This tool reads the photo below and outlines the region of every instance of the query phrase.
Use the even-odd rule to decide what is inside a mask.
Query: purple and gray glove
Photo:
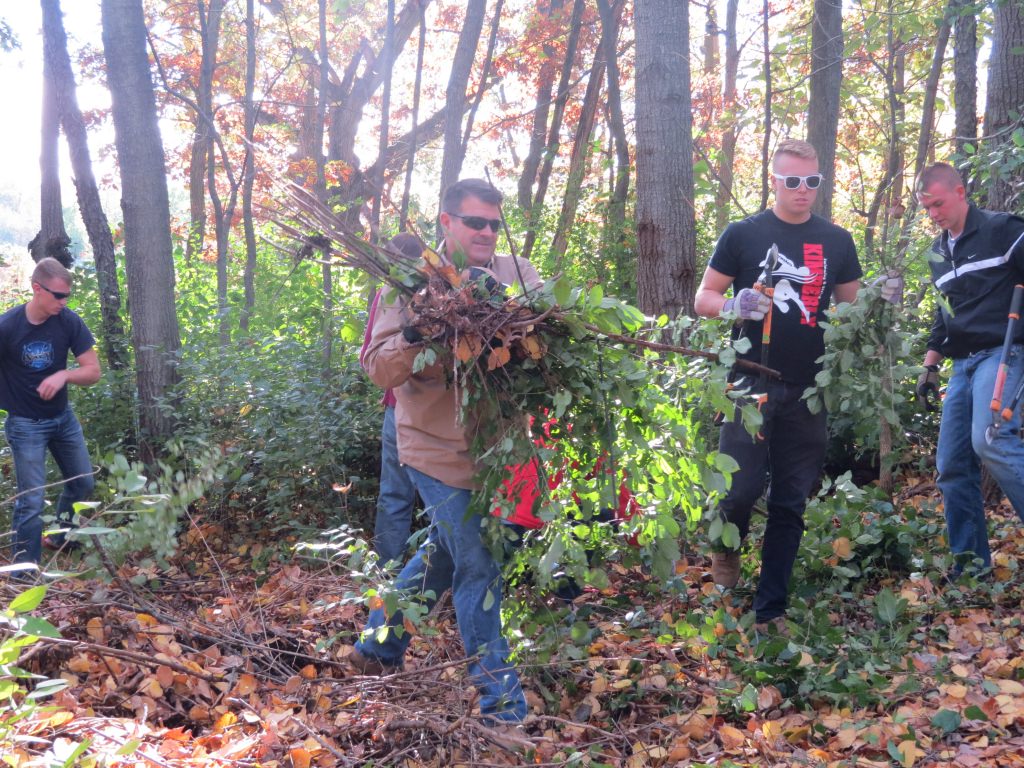
[[[896,305],[902,302],[905,284],[902,274],[895,270],[890,270],[876,278],[871,284],[871,286],[880,286],[880,294],[882,299],[891,304]]]
[[[764,319],[771,307],[772,301],[768,296],[750,288],[744,288],[739,291],[734,298],[727,299],[721,312],[734,312],[738,318],[745,320],[759,321]]]

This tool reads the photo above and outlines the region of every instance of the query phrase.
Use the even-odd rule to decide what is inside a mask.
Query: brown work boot
[[[715,584],[725,588],[734,588],[738,582],[740,574],[740,553],[736,551],[726,551],[724,552],[713,552],[711,556],[711,573]]]
[[[392,674],[403,670],[405,665],[401,663],[393,665],[386,663],[375,657],[365,655],[354,649],[346,658],[350,665],[356,670],[358,674],[365,676],[383,676]]]

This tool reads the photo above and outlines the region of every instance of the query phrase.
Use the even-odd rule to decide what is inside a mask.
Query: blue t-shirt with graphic
[[[0,407],[11,415],[37,419],[57,417],[68,407],[67,386],[48,401],[42,400],[37,391],[39,384],[51,374],[67,368],[69,351],[76,358],[93,347],[95,340],[85,323],[76,313],[66,307],[57,315],[49,317],[42,324],[34,325],[28,321],[24,305],[19,305],[0,315]]]

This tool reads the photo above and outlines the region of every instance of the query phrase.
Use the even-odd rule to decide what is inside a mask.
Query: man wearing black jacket
[[[954,576],[975,559],[985,568],[992,565],[980,483],[980,463],[987,467],[1019,515],[1024,519],[1024,445],[1019,436],[1021,423],[1018,413],[985,436],[994,419],[990,409],[1014,286],[1024,281],[1024,218],[980,209],[969,202],[961,177],[952,166],[939,162],[924,170],[917,184],[917,194],[921,205],[941,231],[932,246],[931,278],[948,306],[937,309],[924,360],[925,370],[918,379],[917,394],[923,400],[937,389],[939,364],[946,356],[952,359],[952,373],[944,401],[937,454],[938,484],[943,496],[949,547],[957,559]],[[1024,323],[1017,322],[1004,392],[1014,393],[1024,373]]]

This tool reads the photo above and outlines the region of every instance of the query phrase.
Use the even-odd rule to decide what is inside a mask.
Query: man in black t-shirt
[[[761,363],[762,321],[771,310],[771,332],[767,366],[781,372],[781,380],[762,381],[745,375],[735,381],[736,387],[768,395],[762,408],[763,424],[759,434],[752,438],[737,418],[722,424],[720,451],[736,460],[739,467],[719,508],[725,522],[736,524],[742,540],[748,533],[752,508],[770,479],[767,495],[768,518],[762,548],[761,573],[753,605],[759,629],[767,629],[769,623],[779,626],[786,609],[789,581],[804,529],[803,516],[807,498],[820,473],[826,446],[826,413],[811,413],[801,397],[821,368],[816,361],[824,353],[823,328],[829,303],[854,302],[862,273],[850,233],[810,212],[822,178],[814,148],[804,141],[783,140],[773,158],[775,202],[773,208],[729,225],[720,237],[695,298],[696,313],[705,317],[735,315],[734,338],[746,336],[752,345],[742,358]],[[712,573],[716,583],[729,589],[737,583],[741,569],[738,549],[712,552]],[[773,300],[753,286],[766,281],[770,259]],[[882,292],[890,292],[897,286],[886,284]],[[725,298],[730,286],[734,297]]]
[[[43,258],[32,273],[32,299],[0,315],[0,407],[8,412],[5,431],[15,465],[18,495],[15,500],[13,558],[14,562],[39,563],[41,552],[43,524],[41,514],[43,508],[47,450],[52,454],[66,481],[56,510],[59,525],[70,525],[75,503],[86,499],[94,488],[93,473],[81,426],[68,405],[67,385],[90,386],[99,380],[101,373],[92,335],[82,319],[67,307],[71,280],[69,272],[54,258]],[[67,369],[69,351],[75,358],[78,367]],[[64,539],[58,533],[50,541],[58,548]]]

